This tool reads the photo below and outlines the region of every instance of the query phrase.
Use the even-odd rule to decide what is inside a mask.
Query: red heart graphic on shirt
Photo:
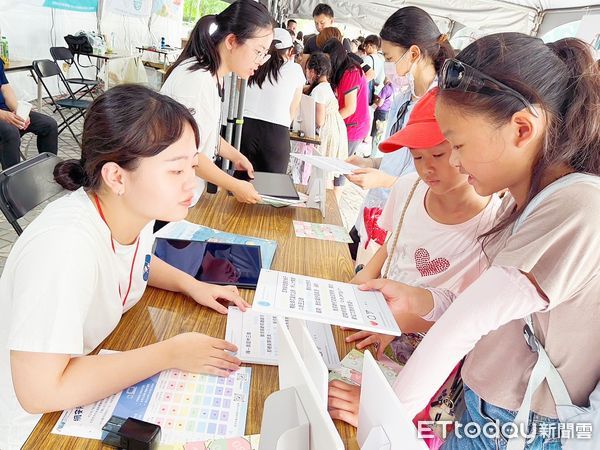
[[[447,259],[443,258],[437,258],[432,261],[429,253],[426,249],[420,248],[415,251],[414,259],[415,257],[416,267],[422,276],[429,276],[441,273],[448,269],[450,267],[450,263]]]

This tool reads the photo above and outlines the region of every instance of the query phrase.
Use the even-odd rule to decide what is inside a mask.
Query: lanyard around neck
[[[129,277],[129,282],[127,290],[124,299],[122,295],[120,284],[118,285],[119,295],[122,300],[122,305],[125,306],[128,295],[129,295],[132,283],[132,278],[133,270],[137,254],[139,247],[139,235],[136,241],[136,246],[131,266]],[[108,228],[108,224],[103,213],[97,194],[94,193],[94,199],[100,216]],[[114,240],[111,232],[111,244],[113,252],[116,255]]]

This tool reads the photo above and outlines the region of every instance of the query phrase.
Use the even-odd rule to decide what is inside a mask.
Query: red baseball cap
[[[382,152],[389,153],[404,147],[412,149],[419,149],[435,147],[446,140],[440,129],[435,117],[435,108],[438,88],[434,88],[426,93],[415,105],[405,127],[384,141],[380,143],[379,148]]]

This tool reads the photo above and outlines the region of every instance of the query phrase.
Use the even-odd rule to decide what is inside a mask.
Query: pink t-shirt
[[[390,237],[387,242],[388,257],[391,261],[388,275],[389,279],[424,288],[439,288],[448,290],[455,294],[459,294],[478,277],[487,267],[487,261],[481,250],[481,244],[476,238],[491,228],[501,201],[497,196],[493,196],[487,206],[477,215],[461,224],[450,225],[438,223],[430,217],[425,208],[425,197],[429,188],[423,181],[419,182],[406,212],[396,247],[392,248],[396,236],[399,220],[409,194],[418,177],[418,173],[411,173],[399,178],[393,187],[379,221],[379,226],[388,232]],[[389,260],[385,260],[382,272],[386,269]]]
[[[345,95],[355,90],[358,90],[356,111],[344,120],[347,130],[348,142],[360,141],[366,137],[370,130],[370,120],[368,100],[368,86],[365,76],[360,68],[354,68],[344,73],[336,90],[336,94],[338,101],[340,110],[345,106]]]

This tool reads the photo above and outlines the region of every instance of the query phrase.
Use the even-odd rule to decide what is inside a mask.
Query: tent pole
[[[241,145],[241,141],[243,125],[244,114],[245,100],[246,93],[247,81],[241,78],[240,83],[239,97],[237,115],[235,126],[234,147],[239,150]]]
[[[447,33],[447,36],[452,37],[452,36],[456,22],[455,20],[451,19],[450,18],[450,22]]]
[[[537,37],[541,25],[544,19],[545,13],[545,11],[543,11],[537,14],[534,22],[534,26],[531,32],[531,35]]]
[[[229,99],[226,128],[225,139],[227,142],[232,143],[233,139],[233,133],[235,121],[236,105],[236,95],[237,91],[236,87],[237,83],[237,76],[234,72],[229,75],[231,83],[230,88]]]

